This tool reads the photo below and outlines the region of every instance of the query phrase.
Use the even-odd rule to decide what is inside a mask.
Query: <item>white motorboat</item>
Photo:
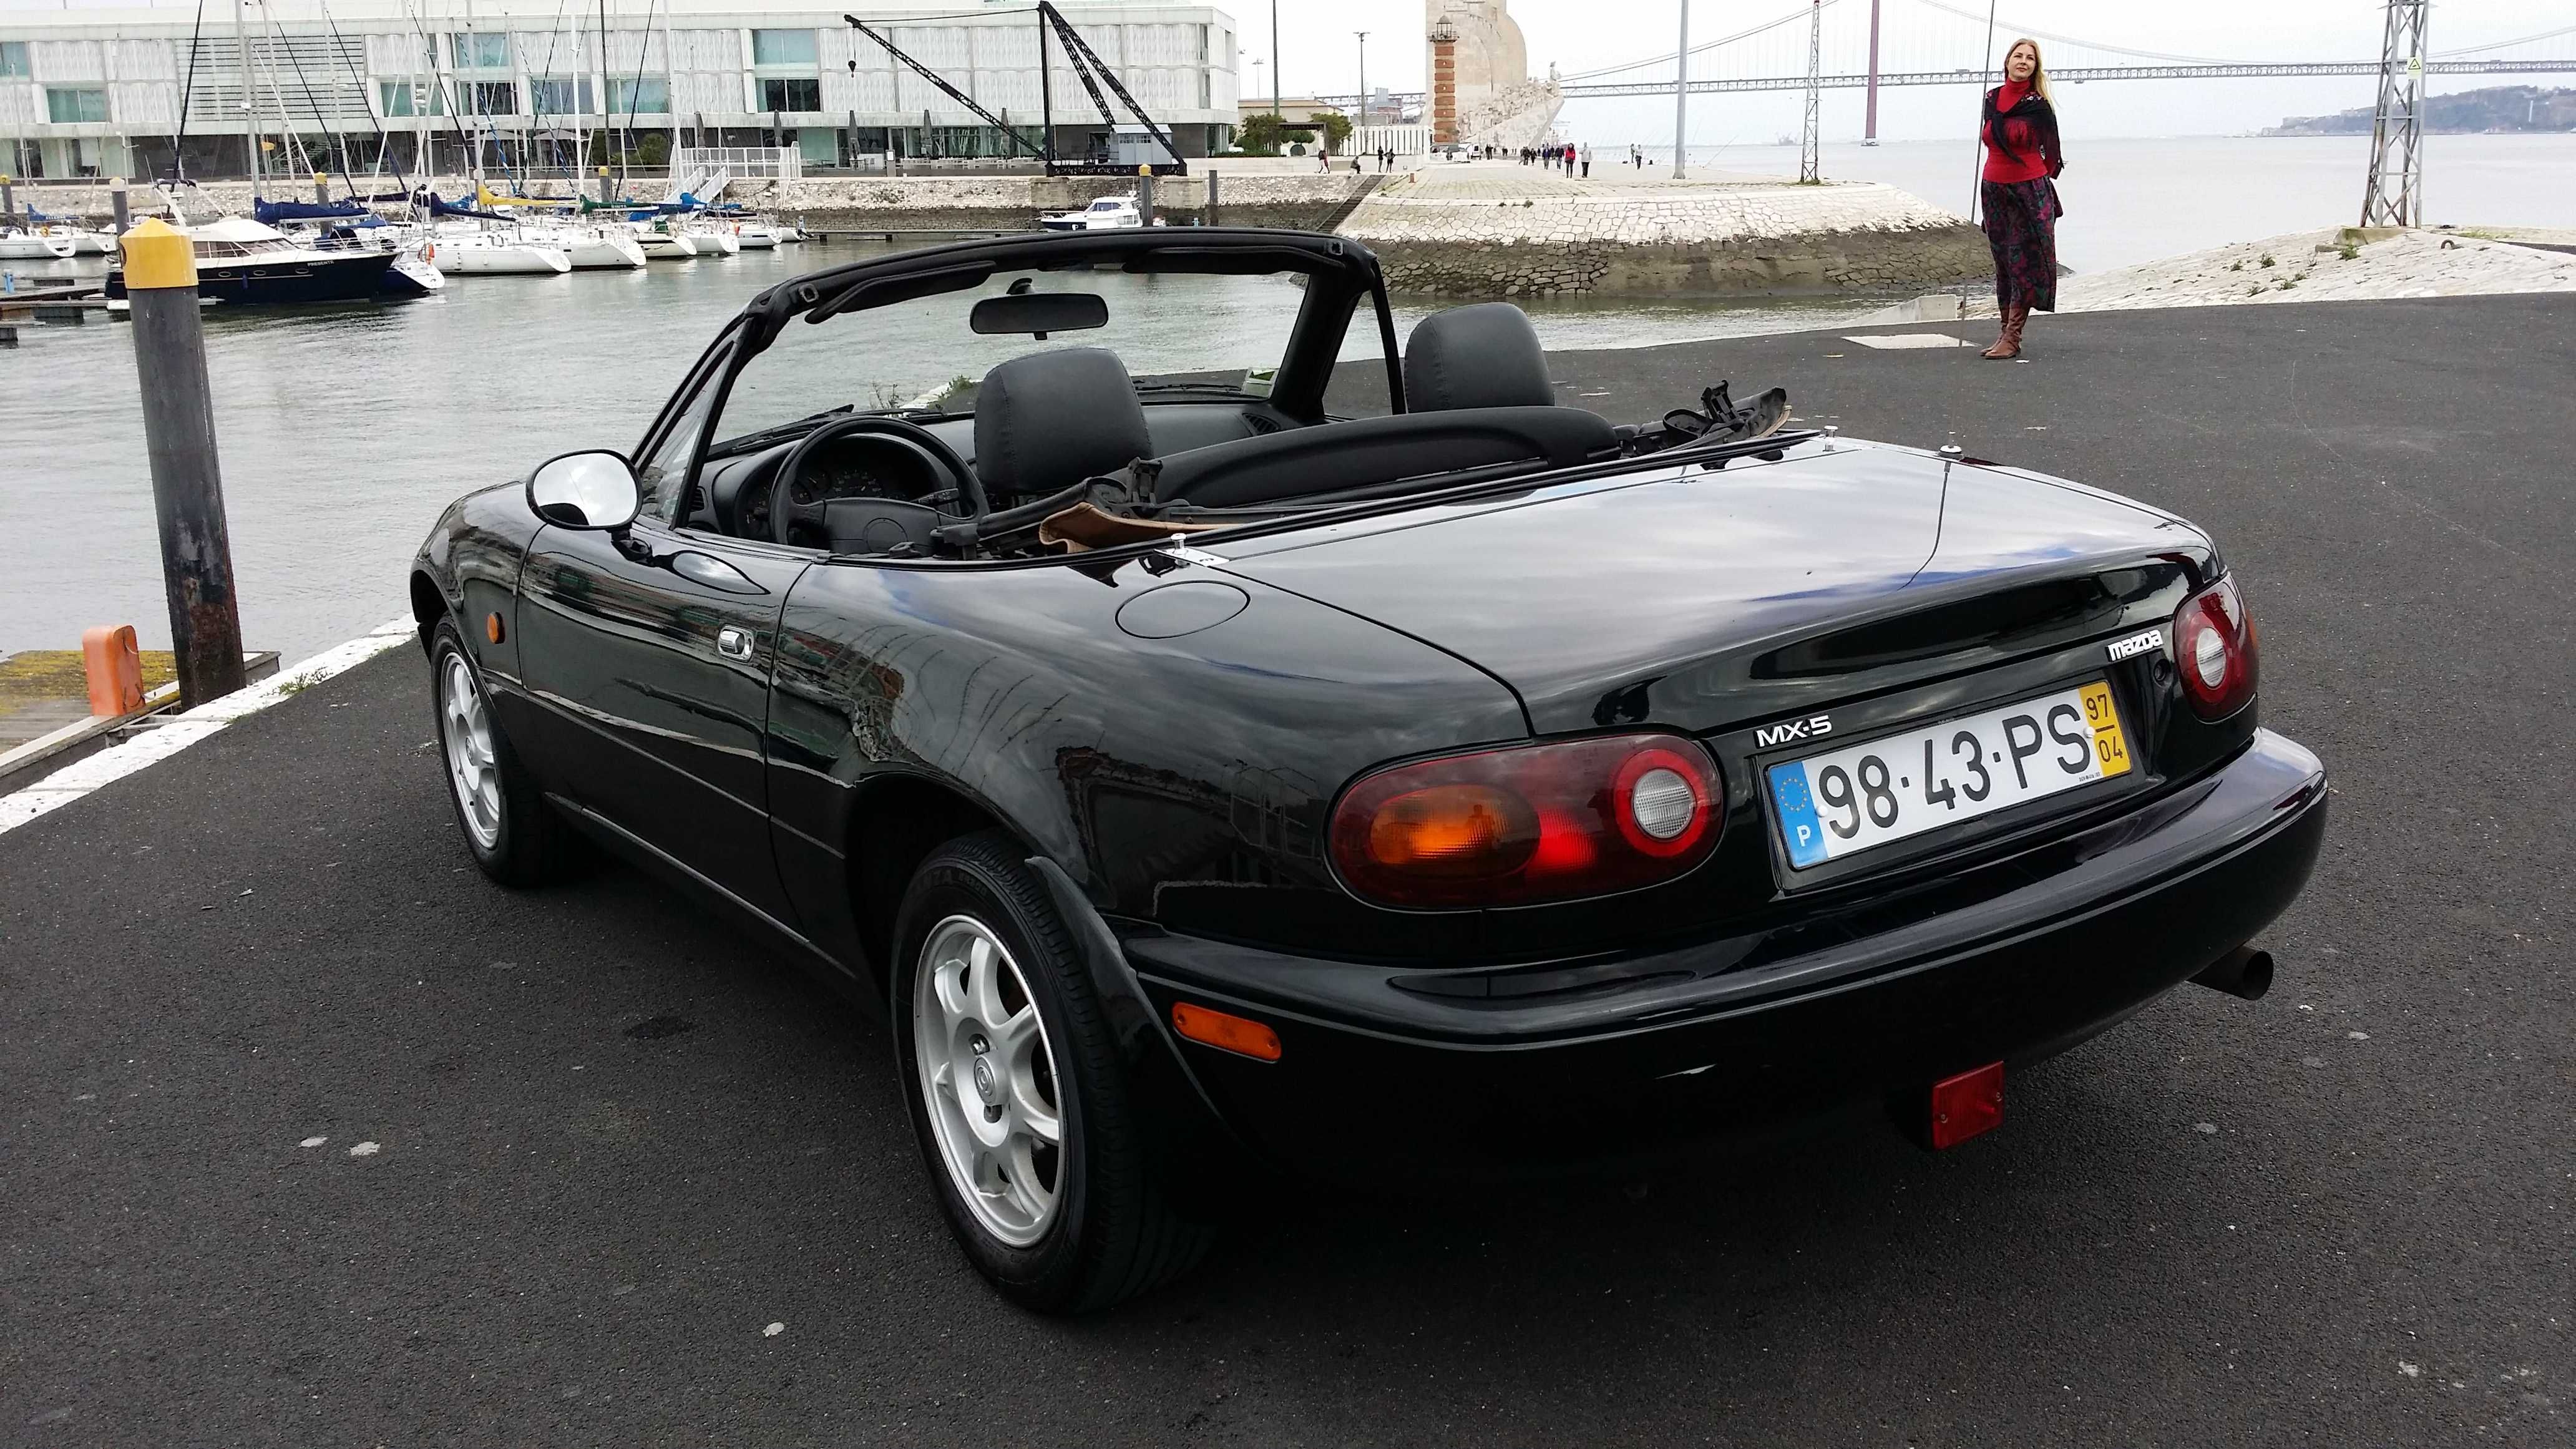
[[[572,270],[566,250],[554,245],[522,240],[511,232],[472,232],[440,234],[424,251],[425,259],[446,275],[560,275]]]
[[[700,255],[699,248],[689,235],[657,230],[648,223],[638,226],[635,238],[647,260],[690,260]]]
[[[73,242],[75,255],[87,255],[104,256],[116,254],[119,249],[118,237],[111,233],[73,227],[68,234]]]
[[[760,250],[773,249],[786,239],[783,229],[766,221],[757,219],[739,223],[734,230],[734,235],[740,247],[747,250]]]
[[[1041,228],[1056,231],[1085,231],[1141,227],[1143,222],[1136,196],[1100,197],[1081,210],[1040,215]]]
[[[0,233],[0,260],[68,260],[76,254],[75,242],[70,235],[46,229],[14,228]]]

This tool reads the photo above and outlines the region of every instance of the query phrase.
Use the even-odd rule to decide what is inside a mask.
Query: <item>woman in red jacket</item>
[[[2062,212],[2053,179],[2064,170],[2058,127],[2037,42],[2027,38],[2016,41],[2005,58],[2005,83],[1985,95],[1982,138],[1986,150],[1981,190],[1984,227],[1995,262],[1997,294],[2002,317],[2000,337],[1981,356],[2006,361],[2019,355],[2024,328],[2032,309],[2054,311],[2057,270],[2053,229]]]

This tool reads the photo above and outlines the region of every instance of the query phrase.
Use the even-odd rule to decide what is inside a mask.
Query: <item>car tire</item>
[[[967,1258],[1003,1295],[1032,1310],[1056,1315],[1097,1311],[1145,1292],[1193,1266],[1214,1238],[1211,1229],[1177,1215],[1160,1192],[1107,1023],[1069,929],[1015,840],[989,830],[944,843],[917,869],[898,912],[890,996],[899,1078],[934,1191]],[[1046,1151],[1047,1123],[1055,1128],[1053,1151]]]
[[[502,732],[477,668],[452,620],[443,620],[434,628],[431,645],[433,738],[459,830],[477,866],[495,882],[518,889],[557,879],[576,855],[577,843],[568,824],[554,811]]]

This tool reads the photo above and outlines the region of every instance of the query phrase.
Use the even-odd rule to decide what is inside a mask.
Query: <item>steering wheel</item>
[[[827,532],[826,510],[829,499],[800,504],[792,500],[791,493],[809,457],[822,447],[844,437],[873,434],[903,439],[929,453],[933,461],[951,476],[968,517],[979,517],[988,511],[979,481],[959,453],[934,434],[909,420],[887,416],[849,416],[822,425],[806,436],[782,463],[771,487],[771,528],[774,541],[788,545],[795,525],[802,524],[818,532]]]

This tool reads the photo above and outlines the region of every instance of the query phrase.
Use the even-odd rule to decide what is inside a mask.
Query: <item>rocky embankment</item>
[[[1963,219],[1901,191],[1875,183],[1797,184],[1768,177],[1679,182],[1622,169],[1586,180],[1513,165],[1425,169],[1366,198],[1340,229],[1376,250],[1397,290],[1458,295],[1787,295],[1919,289],[1944,285],[1986,273],[1992,265],[1983,234]]]
[[[2065,279],[2059,284],[2058,311],[2096,311],[2164,307],[2576,291],[2576,252],[2557,250],[2545,234],[2503,229],[2421,230],[2359,232],[2347,229],[2288,234]],[[1972,301],[1968,315],[1992,316],[1996,305],[1990,297]]]

